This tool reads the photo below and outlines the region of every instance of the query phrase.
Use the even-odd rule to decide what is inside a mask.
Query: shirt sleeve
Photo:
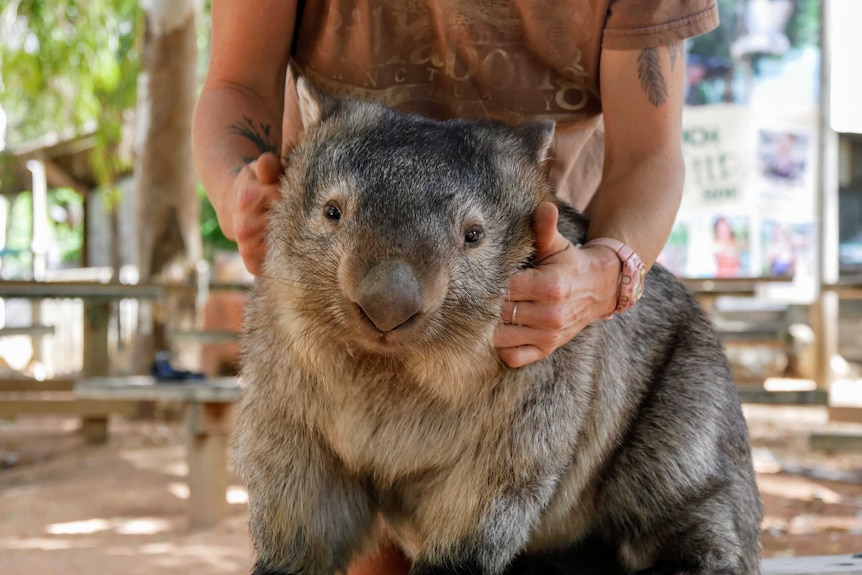
[[[716,28],[719,22],[718,9],[715,0],[611,0],[605,22],[602,44],[603,49],[618,50],[635,50],[678,42],[710,31]]]

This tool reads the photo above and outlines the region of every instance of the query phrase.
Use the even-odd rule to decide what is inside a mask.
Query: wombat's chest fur
[[[413,573],[612,573],[654,569],[663,573],[758,573],[759,511],[745,424],[719,343],[693,298],[666,272],[656,267],[648,276],[645,297],[627,313],[589,327],[546,359],[517,370],[504,367],[491,344],[510,275],[529,264],[532,252],[531,216],[540,201],[555,201],[541,164],[553,130],[546,124],[443,123],[395,114],[375,105],[330,100],[301,82],[300,98],[307,135],[290,157],[281,200],[273,209],[266,270],[252,294],[243,344],[243,400],[238,420],[237,465],[249,492],[258,573],[330,574],[385,537],[393,539],[415,560]],[[587,222],[562,203],[561,231],[573,242],[583,241]]]

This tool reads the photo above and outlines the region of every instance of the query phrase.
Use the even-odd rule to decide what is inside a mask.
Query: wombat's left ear
[[[303,129],[307,131],[332,114],[336,107],[337,101],[319,90],[303,77],[300,76],[296,81],[297,93]]]
[[[529,150],[533,153],[533,158],[537,163],[541,164],[548,160],[550,156],[550,150],[553,143],[555,129],[555,125],[552,121],[546,120],[532,120],[522,123],[516,127],[516,132],[524,142]]]

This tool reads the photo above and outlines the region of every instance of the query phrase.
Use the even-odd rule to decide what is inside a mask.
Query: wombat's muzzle
[[[423,311],[423,297],[422,288],[410,265],[399,259],[380,260],[368,269],[351,294],[352,301],[357,305],[368,320],[381,332],[389,332],[410,322],[415,316]]]

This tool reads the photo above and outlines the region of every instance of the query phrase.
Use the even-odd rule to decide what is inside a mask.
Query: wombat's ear
[[[550,155],[550,151],[553,141],[555,129],[555,125],[552,121],[546,120],[531,120],[518,125],[515,129],[518,134],[526,145],[528,150],[533,153],[533,158],[537,163],[541,164],[548,160]]]
[[[304,131],[307,131],[333,113],[337,103],[335,99],[325,94],[319,90],[303,77],[299,77],[296,82],[299,107]]]

